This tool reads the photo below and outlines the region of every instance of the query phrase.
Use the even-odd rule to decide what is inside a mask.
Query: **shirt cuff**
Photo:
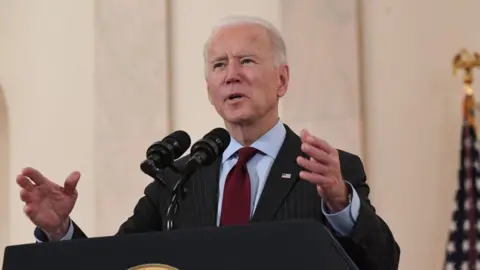
[[[341,211],[336,213],[331,213],[326,205],[322,199],[322,211],[325,216],[330,224],[336,232],[345,237],[350,235],[358,217],[360,206],[360,201],[359,197],[357,193],[353,187],[349,182],[345,182],[351,187],[349,189],[352,194],[351,201],[347,207]]]
[[[37,244],[38,243],[49,242],[49,240],[47,236],[40,228],[36,228],[35,233],[34,232]],[[73,222],[69,218],[69,228],[65,236],[64,237],[60,239],[60,241],[69,240],[71,240],[73,236],[74,230]]]

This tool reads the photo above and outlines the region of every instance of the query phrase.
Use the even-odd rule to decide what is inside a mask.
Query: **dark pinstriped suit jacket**
[[[287,132],[285,140],[272,167],[259,202],[251,222],[258,222],[303,219],[315,219],[330,227],[321,209],[321,200],[314,185],[298,178],[301,169],[296,162],[296,157],[303,154],[300,149],[301,139],[286,125]],[[345,180],[350,182],[356,190],[361,200],[359,215],[350,237],[337,237],[337,239],[360,269],[377,269],[386,270],[398,268],[400,249],[387,225],[376,213],[368,198],[369,191],[363,166],[359,157],[343,151],[339,151],[342,174]],[[182,200],[176,223],[179,228],[189,228],[211,226],[216,226],[216,219],[219,169],[221,158],[219,158],[210,166],[202,168],[192,176],[187,185],[188,192],[186,198]],[[168,183],[168,188],[156,182],[149,184],[145,190],[145,196],[140,199],[134,210],[133,215],[121,225],[117,234],[157,231],[164,229],[164,216],[170,200],[171,189],[180,176],[169,170],[164,170],[164,178]],[[73,238],[83,238],[87,237],[74,222],[74,233]],[[289,173],[293,176],[297,176],[290,179],[281,178],[281,173]],[[187,158],[177,160],[175,164],[181,168]]]

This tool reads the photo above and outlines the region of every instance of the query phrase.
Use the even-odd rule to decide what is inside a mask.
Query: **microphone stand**
[[[166,220],[166,230],[173,230],[177,228],[175,222],[175,218],[177,214],[179,207],[179,196],[184,197],[186,193],[184,186],[186,182],[187,182],[194,171],[190,168],[187,167],[184,171],[179,181],[175,185],[172,191],[172,197],[168,209],[167,207]],[[178,173],[178,168],[177,171]]]
[[[155,164],[152,160],[148,159],[141,164],[141,170],[145,173],[164,186],[168,185],[161,175],[161,171]]]
[[[179,196],[185,196],[185,190],[183,189],[183,185],[191,173],[188,174],[183,174],[181,179],[177,182],[173,189],[171,201],[167,209],[166,218],[166,226],[167,230],[171,230],[176,229],[174,221],[176,215],[178,211],[179,205]],[[147,159],[141,165],[142,171],[152,177],[156,181],[160,183],[166,187],[167,185],[166,181],[162,177],[161,171],[155,164],[153,160]],[[181,173],[179,169],[173,165],[166,166],[176,173]]]
[[[188,176],[187,175],[183,175],[181,179],[177,182],[172,191],[172,196],[171,201],[168,208],[167,207],[166,220],[166,229],[169,230],[173,230],[177,228],[176,224],[175,223],[175,218],[177,214],[179,207],[179,198],[180,196],[184,197],[186,192],[183,188],[182,181],[183,183]]]

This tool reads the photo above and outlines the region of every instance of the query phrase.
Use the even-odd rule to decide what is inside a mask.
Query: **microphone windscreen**
[[[228,132],[228,131],[223,128],[215,128],[204,136],[204,139],[210,140],[214,141],[217,147],[215,155],[219,155],[223,154],[223,153],[230,143],[231,138],[229,133]]]
[[[191,142],[191,138],[190,137],[185,131],[181,130],[177,130],[172,133],[167,137],[164,139],[167,140],[174,145],[174,157],[175,159],[179,158],[182,154],[186,152],[190,146]]]

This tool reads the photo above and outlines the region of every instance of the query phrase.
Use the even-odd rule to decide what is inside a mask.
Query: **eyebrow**
[[[235,58],[239,58],[248,57],[258,58],[255,54],[251,53],[238,53],[234,55]],[[211,61],[208,62],[213,63],[221,61],[224,61],[228,59],[228,57],[227,55],[224,55],[213,58]]]

